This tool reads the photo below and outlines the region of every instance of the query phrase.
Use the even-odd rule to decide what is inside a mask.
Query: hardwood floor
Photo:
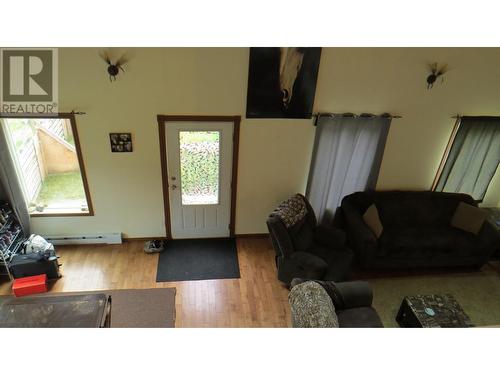
[[[134,289],[172,287],[177,288],[176,303],[176,327],[290,327],[290,312],[288,302],[288,290],[277,280],[274,262],[274,252],[268,239],[264,238],[237,238],[237,245],[241,278],[235,279],[155,283],[158,254],[146,254],[142,251],[143,241],[127,242],[121,245],[67,246],[59,246],[56,250],[61,259],[63,277],[51,285],[51,291],[84,291],[110,289]],[[11,283],[2,278],[0,285],[0,295],[10,294]]]

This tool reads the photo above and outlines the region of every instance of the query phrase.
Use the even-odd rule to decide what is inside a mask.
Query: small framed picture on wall
[[[132,138],[131,133],[110,133],[110,137],[111,149],[112,152],[131,152],[133,151],[132,142]]]

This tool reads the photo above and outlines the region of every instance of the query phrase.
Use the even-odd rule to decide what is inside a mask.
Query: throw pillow
[[[306,281],[293,287],[289,295],[289,301],[291,308],[292,326],[295,328],[330,328],[339,327],[338,321],[334,306],[330,297],[323,287],[314,281]]]
[[[363,214],[363,219],[366,224],[371,230],[377,238],[379,238],[383,230],[383,228],[382,224],[380,220],[379,214],[375,204],[372,204],[366,211],[364,215]]]
[[[486,211],[479,208],[463,202],[460,202],[457,207],[453,216],[451,220],[451,226],[455,227],[474,234],[478,234],[483,224],[488,217],[488,213]]]

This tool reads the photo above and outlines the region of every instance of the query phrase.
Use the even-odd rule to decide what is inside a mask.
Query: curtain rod
[[[383,113],[379,115],[368,113],[355,114],[353,113],[317,113],[312,115],[315,118],[314,125],[317,125],[317,121],[318,121],[320,117],[343,117],[360,118],[369,117],[367,118],[376,117],[380,117],[394,119],[400,119],[403,117],[399,115],[393,115],[389,113]]]
[[[0,118],[38,118],[38,117],[42,118],[46,117],[47,118],[51,118],[57,116],[68,114],[68,113],[68,112],[45,113],[10,113],[0,112]],[[76,115],[86,115],[86,112],[76,111],[71,111],[69,114]]]
[[[458,115],[451,116],[451,118],[458,119],[468,118],[481,119],[496,119],[500,118],[500,116],[472,116],[462,115],[456,114]]]

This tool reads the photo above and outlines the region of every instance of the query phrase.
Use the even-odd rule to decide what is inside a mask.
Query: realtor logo
[[[43,114],[56,112],[57,102],[57,90],[58,86],[57,73],[57,49],[47,48],[32,49],[10,48],[0,49],[0,75],[1,79],[0,96],[0,108],[2,113],[17,114],[27,113],[32,114]]]

